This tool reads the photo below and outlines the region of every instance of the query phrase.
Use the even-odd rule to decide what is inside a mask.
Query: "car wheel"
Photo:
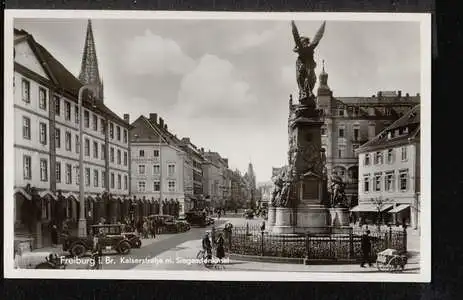
[[[118,252],[121,254],[125,254],[124,255],[129,253],[131,248],[129,243],[126,241],[122,241],[124,242],[121,242],[118,248]]]
[[[71,247],[70,252],[71,255],[77,257],[81,257],[86,251],[85,246],[81,244],[76,244]]]
[[[136,248],[140,248],[142,244],[141,240],[137,240],[135,244]]]

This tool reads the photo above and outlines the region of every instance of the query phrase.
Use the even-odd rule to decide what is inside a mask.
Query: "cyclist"
[[[209,236],[209,232],[206,232],[206,233],[202,241],[202,247],[206,254],[206,263],[209,264],[211,263],[212,257],[212,247],[211,242]]]

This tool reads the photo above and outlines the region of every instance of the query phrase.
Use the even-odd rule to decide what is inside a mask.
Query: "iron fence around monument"
[[[236,227],[225,234],[225,244],[226,248],[230,253],[242,255],[308,259],[310,261],[336,261],[355,262],[362,258],[361,241],[364,230],[348,228],[328,228],[328,233],[320,234],[290,235],[292,234],[273,234],[269,232],[262,231],[259,226],[253,225],[245,227]],[[407,252],[407,234],[405,230],[398,231],[388,227],[388,230],[370,232],[371,249],[371,254],[375,257],[377,253],[389,248],[395,249],[401,252]]]

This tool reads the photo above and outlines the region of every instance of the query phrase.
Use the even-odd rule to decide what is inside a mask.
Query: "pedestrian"
[[[154,220],[151,220],[150,223],[151,235],[153,239],[155,238],[156,234],[156,225]]]
[[[224,242],[224,238],[222,233],[220,233],[218,238],[216,242],[217,246],[216,251],[216,255],[219,260],[220,265],[222,262],[222,260],[225,256]]]
[[[206,263],[209,264],[211,263],[212,255],[212,247],[211,242],[209,238],[209,234],[207,231],[205,235],[203,238],[202,243],[202,247],[206,254]]]
[[[219,209],[217,213],[218,219],[219,220],[221,216],[221,210]]]
[[[263,221],[261,225],[261,229],[260,227],[261,231],[265,231],[265,221]]]
[[[212,247],[215,248],[216,244],[216,230],[215,226],[212,226],[211,233]]]
[[[58,229],[56,225],[54,223],[51,228],[51,239],[53,247],[56,247],[58,244]]]
[[[147,219],[145,218],[144,222],[143,223],[143,236],[145,239],[148,238],[149,226]]]
[[[370,230],[366,230],[362,237],[361,241],[362,257],[361,267],[365,267],[365,263],[369,263],[368,264],[371,268],[372,264],[371,257],[371,242],[369,234],[370,234]]]

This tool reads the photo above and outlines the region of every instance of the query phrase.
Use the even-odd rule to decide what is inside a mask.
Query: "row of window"
[[[155,149],[157,150],[153,150],[153,157],[159,157],[160,155],[159,150]],[[139,150],[139,157],[145,157],[145,150]]]
[[[73,184],[73,169],[75,176],[74,184],[79,185],[80,180],[79,167],[67,163],[63,165],[63,170],[61,162],[56,162],[55,177],[57,183],[62,183],[62,170],[64,173],[64,182],[67,184]],[[84,173],[85,186],[91,186],[91,175],[93,175],[93,187],[99,187],[106,188],[105,179],[106,174],[105,171],[101,171],[101,178],[100,175],[100,170],[97,169],[85,168]],[[32,180],[32,158],[28,155],[23,155],[23,178],[26,180]],[[48,168],[48,160],[44,158],[40,158],[40,180],[46,183],[49,179]],[[124,174],[122,182],[122,175],[117,173],[117,189],[122,190],[120,189],[128,190],[128,176]],[[110,189],[116,189],[116,176],[114,172],[110,172]]]
[[[353,140],[360,140],[360,126],[359,124],[355,124],[354,123],[352,133],[353,131]],[[340,125],[338,128],[338,137],[341,138],[345,138],[346,136],[346,132],[345,125]],[[327,126],[325,125],[324,124],[321,128],[321,134],[322,136],[326,136],[327,134]]]
[[[145,181],[138,181],[138,192],[146,192],[147,190],[147,182]],[[172,180],[169,180],[168,183],[168,191],[171,192],[175,192],[176,188],[176,182]],[[160,181],[153,181],[152,191],[156,192],[160,191]]]
[[[175,164],[168,164],[168,176],[174,176],[175,172]],[[138,174],[141,175],[145,175],[146,173],[146,165],[142,164],[138,165]],[[152,174],[160,174],[160,165],[158,164],[154,164],[152,168],[153,171]]]
[[[372,175],[368,174],[364,174],[363,178],[363,182],[364,192],[369,192],[371,191],[376,192],[383,191],[387,192],[391,192],[395,191],[396,183],[396,175],[395,171],[388,171],[384,172],[379,172]],[[409,173],[408,169],[399,170],[398,177],[398,190],[403,191],[407,191],[409,187]]]
[[[378,151],[372,154],[369,153],[365,154],[364,159],[364,165],[367,166],[372,164],[372,163],[376,165],[380,165],[384,163],[384,158],[383,153],[385,151]],[[385,154],[386,154],[386,162],[389,164],[393,163],[395,158],[395,153],[394,149],[388,149]],[[400,148],[401,161],[405,161],[408,159],[407,148],[406,146]],[[371,161],[371,156],[373,157],[373,161]]]
[[[99,147],[99,143],[93,140],[93,151],[92,156],[96,159],[101,158],[103,161],[105,158],[106,150],[106,146],[102,143]],[[31,139],[31,122],[29,117],[23,117],[23,138],[29,140]],[[39,125],[39,142],[44,145],[48,144],[47,143],[47,124],[40,122]],[[122,166],[122,152],[119,148],[116,152],[114,147],[110,147],[110,162],[115,163],[115,152],[117,154],[117,164]],[[65,131],[65,138],[64,142],[66,151],[72,151],[72,135],[70,131]],[[61,128],[55,128],[55,145],[56,149],[61,148]],[[90,139],[86,138],[84,140],[84,155],[90,157]],[[80,152],[79,135],[75,134],[75,152],[78,153]],[[126,166],[128,165],[128,154],[125,150],[123,153],[123,165]]]
[[[124,145],[128,143],[128,133],[127,129],[123,129],[119,126],[117,124],[114,131],[114,124],[110,122],[109,129],[110,138],[119,141],[123,140]],[[105,121],[103,118],[99,118],[96,114],[92,114],[92,129],[97,132],[105,134]],[[26,103],[30,103],[31,99],[30,94],[30,82],[24,78],[22,81],[22,100]],[[39,87],[39,109],[47,111],[47,90],[42,87]],[[64,100],[64,117],[66,121],[71,121],[71,102]],[[61,100],[59,96],[54,96],[55,108],[55,112],[56,116],[61,116]],[[84,124],[85,128],[90,128],[90,113],[88,110],[84,110]],[[78,105],[74,105],[74,120],[76,124],[79,124],[79,110]]]

